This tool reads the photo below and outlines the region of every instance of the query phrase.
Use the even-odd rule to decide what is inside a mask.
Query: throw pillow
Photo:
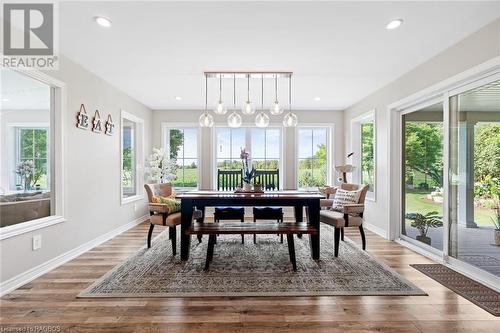
[[[160,203],[166,205],[170,214],[177,212],[180,212],[181,208],[181,204],[180,200],[173,199],[169,197],[160,197]]]
[[[338,189],[335,194],[334,198],[333,199],[332,210],[342,212],[343,210],[344,205],[349,204],[354,204],[358,203],[359,198],[361,191],[349,191],[341,189]]]

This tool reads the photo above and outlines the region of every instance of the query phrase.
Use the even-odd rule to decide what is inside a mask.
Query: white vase
[[[246,183],[246,181],[243,185],[243,191],[244,191],[248,192],[252,190],[252,186],[251,183]]]

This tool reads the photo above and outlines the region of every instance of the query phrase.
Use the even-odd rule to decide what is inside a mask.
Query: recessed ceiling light
[[[395,20],[391,20],[386,26],[387,31],[388,30],[392,30],[398,28],[403,22],[403,20],[401,19],[393,19]]]
[[[98,16],[96,17],[94,17],[95,22],[101,26],[104,27],[108,28],[111,27],[112,24],[110,20],[104,17]]]
[[[322,99],[320,97],[316,97],[315,96],[314,101],[319,101]]]
[[[182,100],[182,97],[181,96],[177,96],[174,98],[178,101]]]

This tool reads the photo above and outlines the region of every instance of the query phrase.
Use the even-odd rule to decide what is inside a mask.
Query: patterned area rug
[[[341,242],[339,256],[335,258],[333,252],[333,230],[328,226],[322,226],[321,249],[321,261],[315,262],[310,256],[308,237],[296,238],[297,272],[293,271],[289,260],[286,238],[284,244],[280,244],[278,235],[257,235],[257,244],[253,244],[251,235],[246,236],[245,244],[241,244],[241,235],[219,235],[213,260],[207,272],[203,271],[207,246],[207,236],[200,245],[193,236],[190,258],[186,263],[179,260],[179,253],[175,258],[171,254],[171,244],[168,238],[168,232],[163,232],[154,239],[150,249],[143,248],[123,263],[113,269],[86,289],[80,293],[79,297],[189,297],[212,296],[307,296],[330,295],[426,295],[423,291],[384,264],[375,259],[346,238],[346,242]]]
[[[496,316],[500,316],[500,293],[477,282],[441,264],[415,264],[411,266],[458,294],[490,313]]]

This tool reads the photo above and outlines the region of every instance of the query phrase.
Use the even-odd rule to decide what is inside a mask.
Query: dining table
[[[185,261],[189,259],[191,244],[191,232],[193,224],[193,210],[201,210],[202,216],[197,222],[205,222],[205,208],[210,207],[246,206],[294,207],[295,223],[300,224],[306,224],[309,236],[310,251],[312,259],[319,260],[320,256],[320,199],[325,198],[322,194],[315,192],[296,191],[292,190],[274,191],[259,193],[245,193],[213,191],[199,191],[201,190],[185,192],[176,196],[181,200],[181,260]],[[306,213],[306,220],[305,222],[303,214],[304,208]]]

